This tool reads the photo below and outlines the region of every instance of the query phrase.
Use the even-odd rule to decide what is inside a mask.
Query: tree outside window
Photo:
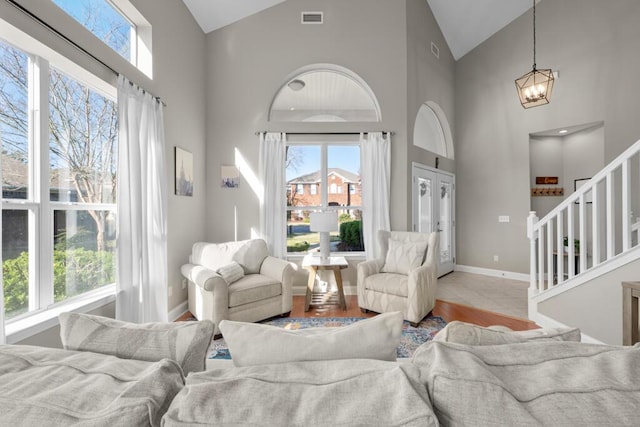
[[[115,212],[117,141],[117,107],[114,101],[49,65],[46,59],[33,56],[0,41],[0,129],[2,153],[2,262],[6,317],[13,318],[28,311],[44,308],[51,304],[115,282]],[[34,109],[49,112],[48,141],[40,140],[41,133],[28,133],[35,115],[29,111],[29,96],[34,100]],[[42,81],[37,75],[49,72],[48,85],[43,85],[44,96],[38,94],[34,81]],[[48,185],[30,185],[41,182],[42,173],[49,175]],[[29,294],[30,284],[33,291],[39,293],[39,299]],[[47,158],[46,163],[38,168],[39,160]],[[38,237],[39,245],[35,245],[34,235]],[[45,157],[38,154],[42,151],[49,154]],[[34,273],[41,277],[36,283]]]

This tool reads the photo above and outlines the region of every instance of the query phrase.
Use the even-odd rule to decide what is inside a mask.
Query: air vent
[[[432,41],[431,44],[431,50],[432,54],[438,58],[439,58],[439,49]]]
[[[323,12],[302,12],[301,15],[301,20],[302,24],[322,24],[323,22]]]

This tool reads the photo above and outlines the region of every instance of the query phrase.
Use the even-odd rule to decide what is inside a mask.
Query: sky
[[[104,0],[51,0],[58,6],[75,19],[86,27],[113,49],[128,60],[130,52],[130,23],[117,12],[113,8],[109,3]]]
[[[289,147],[300,154],[294,168],[293,166],[288,167],[286,173],[286,180],[288,181],[294,178],[320,170],[321,164],[321,153],[320,146],[298,145]],[[360,174],[360,147],[357,145],[332,145],[328,147],[328,154],[327,164],[328,168],[340,168],[355,174]]]

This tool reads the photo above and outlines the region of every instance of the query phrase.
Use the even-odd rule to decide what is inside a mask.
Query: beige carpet
[[[454,272],[438,279],[438,288],[436,294],[436,299],[467,305],[502,314],[526,319],[528,302],[527,289],[529,284],[527,282],[462,272]]]

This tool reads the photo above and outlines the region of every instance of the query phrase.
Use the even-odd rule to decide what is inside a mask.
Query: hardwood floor
[[[432,314],[441,317],[448,322],[456,320],[476,324],[481,326],[502,325],[510,328],[514,330],[528,330],[538,328],[538,325],[526,319],[522,319],[503,315],[461,304],[438,300]],[[338,305],[332,305],[312,306],[308,312],[304,312],[305,296],[294,296],[292,310],[290,316],[299,318],[308,317],[371,317],[377,314],[372,312],[366,314],[361,312],[357,302],[357,296],[353,295],[346,295],[347,311],[342,311]],[[192,316],[190,313],[186,313],[177,320],[184,320]]]

